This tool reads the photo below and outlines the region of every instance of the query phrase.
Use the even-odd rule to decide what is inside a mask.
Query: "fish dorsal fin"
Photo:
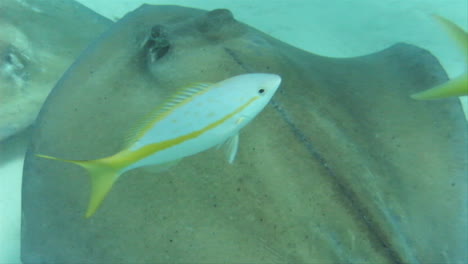
[[[156,107],[133,125],[131,129],[127,133],[125,140],[125,149],[128,148],[137,141],[149,130],[159,121],[166,117],[168,115],[174,110],[183,105],[191,101],[193,97],[204,93],[210,89],[214,84],[212,83],[196,83],[180,89],[163,102]]]

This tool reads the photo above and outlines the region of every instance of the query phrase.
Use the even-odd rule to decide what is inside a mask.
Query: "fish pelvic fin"
[[[116,181],[119,177],[125,165],[121,165],[114,161],[113,161],[112,157],[94,160],[72,160],[62,159],[50,156],[37,154],[38,157],[70,163],[78,165],[87,170],[91,180],[91,192],[88,207],[84,218],[90,218],[98,209]]]
[[[425,100],[438,99],[455,96],[459,96],[468,95],[468,72],[462,75],[447,82],[424,91],[411,95],[411,98],[418,100]]]

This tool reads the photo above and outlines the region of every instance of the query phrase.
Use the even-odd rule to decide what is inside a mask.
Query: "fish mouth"
[[[264,86],[270,88],[268,89],[273,89],[275,92],[278,89],[282,81],[282,77],[276,74],[270,74],[271,76],[272,77],[265,81]]]

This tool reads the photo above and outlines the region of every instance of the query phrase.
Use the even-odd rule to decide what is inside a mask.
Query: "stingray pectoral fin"
[[[84,217],[88,218],[92,216],[97,210],[102,203],[105,197],[109,192],[113,185],[120,175],[121,171],[121,166],[117,166],[113,163],[109,162],[109,158],[103,159],[82,161],[80,160],[70,160],[62,159],[50,156],[42,155],[36,155],[36,156],[48,159],[56,160],[75,164],[80,166],[86,169],[90,176],[92,187],[88,208]]]
[[[468,72],[462,75],[447,82],[427,90],[411,95],[412,99],[423,100],[437,99],[455,96],[459,96],[468,95]]]

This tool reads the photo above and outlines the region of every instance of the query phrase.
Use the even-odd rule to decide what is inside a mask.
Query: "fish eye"
[[[265,91],[265,89],[259,89],[258,92],[259,94],[263,94]]]

